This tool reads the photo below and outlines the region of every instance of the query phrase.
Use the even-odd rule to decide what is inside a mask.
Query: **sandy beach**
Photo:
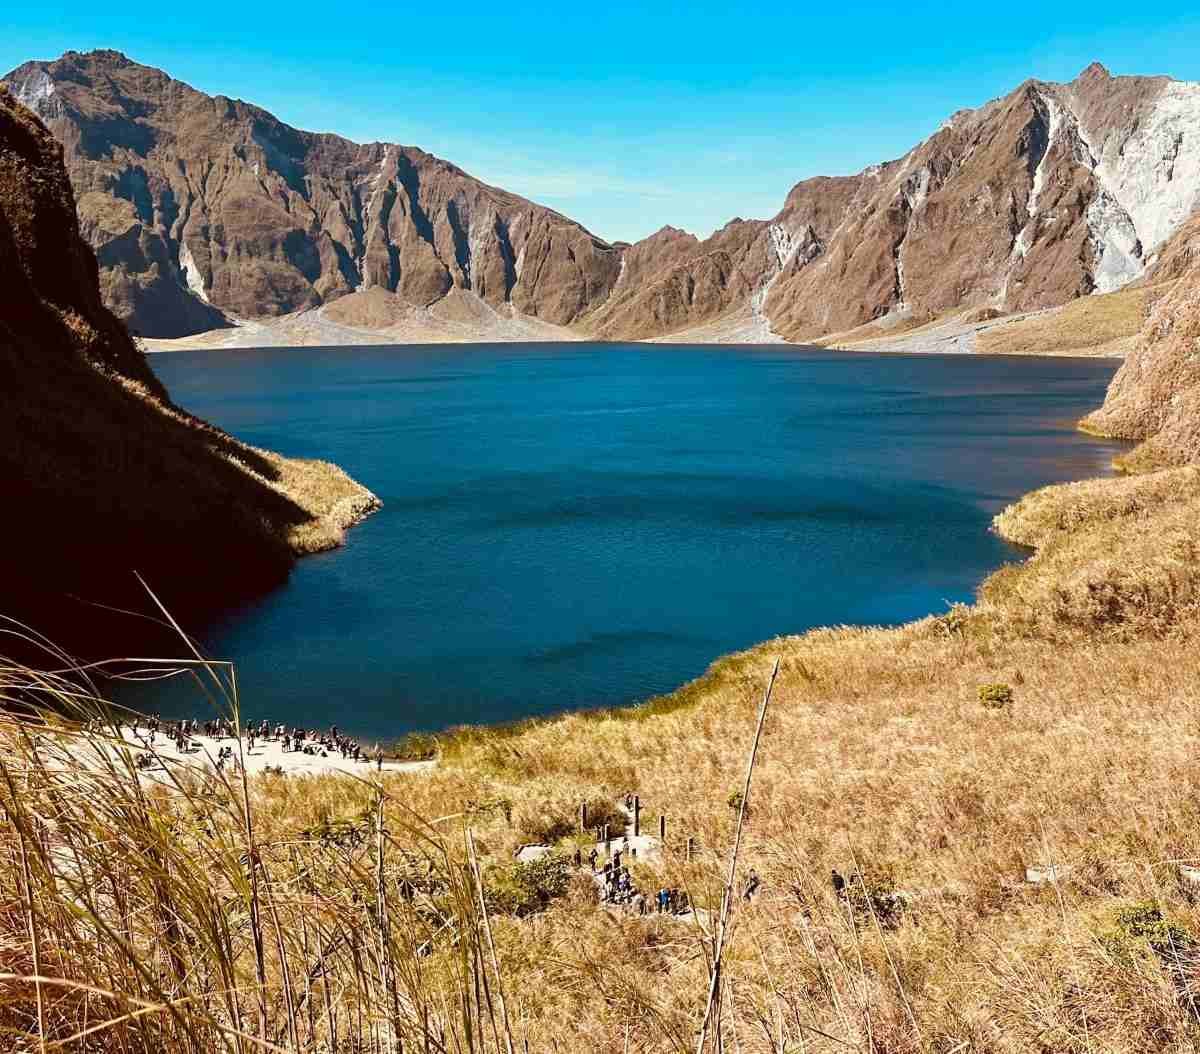
[[[243,756],[247,774],[252,776],[277,770],[286,775],[323,776],[341,774],[365,777],[381,771],[385,773],[417,773],[429,770],[437,764],[435,760],[404,761],[384,760],[380,767],[373,759],[357,760],[343,758],[339,752],[329,751],[323,757],[319,745],[316,754],[284,750],[281,740],[261,740],[256,738],[253,750],[247,750],[245,738],[242,743]],[[237,759],[237,741],[231,736],[220,737],[199,735],[189,737],[187,752],[180,753],[173,738],[161,732],[153,736],[141,727],[136,734],[130,726],[121,726],[122,739],[130,747],[159,759],[142,771],[150,779],[163,775],[163,765],[184,764],[209,772],[214,772],[221,747],[232,746]],[[119,749],[114,742],[113,751]],[[231,771],[227,763],[225,770]]]

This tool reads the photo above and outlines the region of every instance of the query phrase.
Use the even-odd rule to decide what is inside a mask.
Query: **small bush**
[[[515,814],[515,827],[527,840],[541,844],[553,845],[577,829],[578,825],[578,818],[569,805],[560,801],[525,803],[519,807]]]
[[[893,929],[899,924],[905,908],[905,899],[896,891],[894,875],[890,869],[868,865],[846,879],[845,899],[857,916],[865,920],[874,917],[883,929]]]
[[[948,637],[964,637],[969,623],[971,612],[966,605],[960,603],[952,605],[949,611],[935,619],[935,623],[943,634]]]
[[[728,796],[726,800],[729,807],[735,812],[740,811],[744,796],[742,790],[734,790]]]
[[[1141,902],[1117,910],[1113,917],[1113,928],[1100,936],[1101,943],[1119,961],[1128,962],[1135,958],[1139,948],[1148,947],[1165,966],[1178,965],[1196,946],[1196,941],[1186,929],[1166,919],[1157,905],[1152,902]]]
[[[986,709],[1002,709],[1013,702],[1013,689],[1007,684],[1001,683],[981,684],[978,689],[979,701]]]
[[[597,826],[608,824],[614,837],[619,837],[624,833],[626,825],[631,822],[630,818],[623,812],[613,800],[598,795],[587,798],[588,814],[588,828],[593,831]]]
[[[412,732],[406,735],[396,742],[391,753],[398,759],[407,761],[426,760],[433,760],[438,754],[438,738],[433,734]]]
[[[542,910],[552,901],[565,895],[569,890],[572,871],[568,859],[560,855],[548,855],[537,860],[517,863],[490,871],[485,884],[485,897],[490,911],[523,917]]]

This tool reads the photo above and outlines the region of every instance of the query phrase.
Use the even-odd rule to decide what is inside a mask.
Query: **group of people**
[[[629,840],[626,835],[620,848],[613,850],[609,859],[600,864],[598,847],[593,846],[585,857],[581,848],[576,848],[573,859],[574,865],[582,869],[585,859],[593,875],[600,879],[602,903],[622,906],[639,915],[646,915],[656,909],[660,913],[678,914],[689,910],[690,902],[687,893],[678,889],[664,887],[655,894],[653,906],[645,893],[637,887],[626,861],[636,858],[636,850],[629,847]]]
[[[288,729],[281,724],[275,727],[275,737],[282,741],[284,753],[298,752],[327,758],[332,752],[338,752],[343,759],[358,761],[374,760],[378,768],[382,766],[382,751],[377,744],[374,749],[373,754],[370,758],[355,739],[341,734],[334,724],[327,733],[295,727]]]
[[[281,723],[272,725],[264,719],[257,723],[248,723],[243,733],[251,752],[257,742],[280,741],[284,753],[297,752],[325,758],[337,752],[343,759],[364,762],[374,761],[378,768],[382,769],[382,750],[377,744],[370,755],[355,739],[340,732],[335,724],[326,732],[298,727],[289,727]],[[160,731],[173,743],[181,754],[191,750],[191,740],[200,734],[217,739],[237,736],[237,728],[227,717],[200,722],[194,719],[164,721],[158,714],[147,717],[134,716],[132,728],[136,737],[144,729],[152,745]],[[232,747],[224,746],[219,749],[217,761],[218,770],[234,757]]]

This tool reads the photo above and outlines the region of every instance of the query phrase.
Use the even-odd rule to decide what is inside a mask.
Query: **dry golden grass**
[[[1000,322],[982,329],[977,338],[977,351],[990,354],[1044,354],[1118,356],[1127,354],[1144,321],[1146,289],[1132,288],[1112,293],[1078,298],[1054,311],[1007,323]]]
[[[581,800],[638,791],[651,827],[659,810],[669,814],[668,853],[636,868],[642,887],[685,886],[702,907],[718,905],[735,815],[728,798],[740,786],[762,687],[776,656],[782,665],[754,776],[741,872],[754,866],[764,883],[754,903],[737,902],[726,954],[721,1044],[726,1051],[1190,1051],[1200,1044],[1193,994],[1200,937],[1198,894],[1178,865],[1200,859],[1197,711],[1200,683],[1196,589],[1200,469],[1047,488],[1003,513],[999,528],[1038,553],[989,579],[977,604],[895,629],[835,628],[777,640],[718,661],[700,681],[634,710],[570,715],[513,729],[471,729],[443,737],[439,767],[427,775],[385,777],[379,786],[343,778],[257,780],[249,789],[249,812],[264,871],[256,894],[245,871],[245,810],[238,785],[139,797],[128,771],[83,779],[86,736],[67,758],[11,724],[0,737],[8,782],[0,889],[11,974],[30,974],[31,930],[19,849],[32,853],[33,916],[43,943],[43,974],[117,994],[54,988],[53,1037],[120,1015],[133,995],[149,1004],[145,1015],[98,1032],[91,1050],[239,1049],[230,1020],[259,1035],[255,925],[261,930],[268,1038],[288,1050],[393,1050],[380,1037],[404,1036],[409,1049],[506,1050],[502,1025],[493,1032],[482,973],[499,1008],[463,833],[472,828],[487,888],[501,877],[515,847]],[[490,917],[516,1050],[693,1050],[708,984],[707,937],[695,924],[609,915],[581,883],[542,913]],[[416,858],[438,875],[435,893],[395,916],[381,944],[377,876],[393,892]],[[36,1050],[36,989],[26,980],[0,989],[2,1023]],[[353,861],[319,834],[339,822],[369,831],[382,793],[385,846]],[[863,871],[876,895],[849,911],[828,886],[830,868]],[[1180,952],[1122,924],[1117,914],[1141,903],[1160,913]],[[120,893],[81,907],[69,877],[80,866]],[[440,938],[428,958],[414,955],[436,913],[465,935],[464,946]],[[99,931],[94,916],[133,929],[140,966]],[[1052,862],[1075,867],[1057,886],[1025,883],[1025,867]],[[996,710],[980,703],[980,685],[1009,684],[1014,702]],[[343,942],[314,977],[314,946],[340,936]],[[304,983],[320,1013],[287,1013]],[[689,834],[701,849],[689,864],[679,850]],[[335,1010],[336,1042],[324,1006],[327,992]],[[215,901],[200,911],[200,879]]]
[[[276,468],[278,477],[270,482],[273,488],[289,498],[309,515],[309,520],[290,526],[287,539],[293,551],[300,555],[326,550],[343,544],[346,530],[379,507],[379,500],[369,491],[350,477],[336,465],[322,460],[285,458],[266,450],[258,450],[260,454]]]
[[[1156,290],[1135,287],[1114,293],[1079,298],[1050,311],[1006,317],[989,308],[951,312],[932,319],[910,319],[884,325],[874,321],[851,331],[827,335],[813,343],[824,346],[862,350],[885,349],[894,342],[899,350],[918,350],[941,343],[948,347],[953,335],[973,336],[977,353],[1021,355],[1124,356],[1130,352],[1144,320],[1147,299]]]

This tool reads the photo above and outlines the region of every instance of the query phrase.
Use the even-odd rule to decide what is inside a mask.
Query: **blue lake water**
[[[151,361],[178,403],[257,446],[336,462],[382,497],[384,508],[351,533],[346,548],[302,560],[285,587],[200,633],[212,656],[236,660],[246,716],[342,728],[369,737],[642,700],[696,677],[720,654],[822,624],[902,622],[968,599],[988,572],[1023,555],[988,532],[991,516],[1037,485],[1104,474],[1116,448],[1076,433],[1073,422],[1100,402],[1117,364],[1090,360],[845,354],[806,349],[570,344],[265,350],[158,354]],[[203,704],[181,684],[157,689],[152,704],[168,714],[202,714]]]

